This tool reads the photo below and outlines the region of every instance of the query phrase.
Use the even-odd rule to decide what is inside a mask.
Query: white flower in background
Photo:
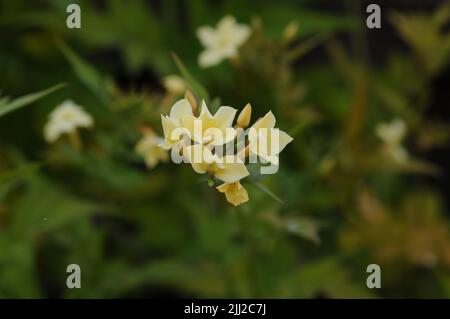
[[[185,80],[180,76],[178,75],[169,75],[165,77],[164,77],[162,82],[165,89],[170,93],[175,95],[179,95],[184,94],[187,88]]]
[[[51,143],[56,141],[62,134],[71,134],[76,132],[77,128],[88,128],[93,126],[94,122],[92,117],[82,109],[82,107],[76,104],[71,100],[66,100],[49,114],[49,119],[44,128],[44,136],[47,142]]]
[[[238,49],[249,37],[251,32],[250,27],[244,24],[238,24],[233,16],[227,15],[218,22],[216,29],[209,26],[203,26],[197,29],[197,35],[200,41],[205,48],[205,50],[199,55],[199,65],[204,68],[216,65],[226,58],[234,57],[238,54]]]
[[[406,132],[406,126],[403,120],[396,119],[389,123],[381,123],[376,126],[376,131],[377,135],[385,144],[392,145],[397,145],[401,143],[405,136]]]
[[[376,126],[376,135],[385,143],[387,153],[391,156],[391,158],[398,162],[404,162],[408,158],[408,154],[406,150],[402,145],[402,142],[405,137],[406,133],[406,125],[404,121],[400,119],[396,119],[389,123],[381,123]]]
[[[144,133],[142,138],[137,144],[135,149],[137,153],[141,155],[144,159],[146,164],[148,168],[153,168],[161,161],[166,162],[169,158],[167,151],[162,148],[158,145],[164,142],[163,138],[158,136],[151,130],[147,129]]]

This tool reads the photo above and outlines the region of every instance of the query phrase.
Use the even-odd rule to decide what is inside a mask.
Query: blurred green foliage
[[[364,53],[364,16],[311,10],[307,2],[285,1],[78,1],[82,9],[82,30],[65,28],[66,6],[72,1],[0,1],[0,88],[4,95],[19,96],[37,92],[15,100],[0,98],[0,298],[64,297],[69,298],[165,296],[186,297],[272,297],[276,298],[345,297],[450,297],[450,251],[449,216],[439,192],[424,182],[424,175],[442,179],[440,169],[421,159],[430,149],[449,146],[449,125],[424,116],[430,105],[430,82],[447,67],[450,57],[449,34],[444,27],[450,21],[450,6],[443,6],[432,13],[390,12],[391,24],[408,49],[389,49],[386,60],[374,63]],[[240,109],[250,101],[255,119],[272,108],[279,127],[289,132],[295,139],[281,155],[280,171],[246,185],[251,201],[237,208],[228,205],[221,194],[211,191],[201,178],[186,166],[167,163],[148,171],[134,150],[141,126],[150,126],[161,134],[160,120],[177,98],[164,91],[159,78],[172,73],[182,73],[197,97],[209,95],[212,105],[226,104]],[[202,49],[194,33],[200,25],[214,25],[225,14],[234,14],[239,22],[251,24],[252,36],[241,49],[238,58],[206,70],[199,69],[196,58]],[[77,150],[64,138],[54,145],[46,145],[41,133],[48,113],[66,97],[82,105],[95,119],[95,129],[82,132],[83,149]],[[377,123],[401,117],[409,127],[405,144],[411,154],[407,162],[399,163],[386,158],[381,141],[374,135]],[[366,267],[375,262],[382,268],[382,289],[372,291],[366,287]],[[82,268],[82,289],[66,289],[66,265],[76,263]],[[145,70],[151,80],[138,85],[132,80]],[[357,44],[351,49],[340,40],[343,34]],[[311,61],[311,52],[320,52],[326,56]],[[50,87],[65,82],[65,88]]]

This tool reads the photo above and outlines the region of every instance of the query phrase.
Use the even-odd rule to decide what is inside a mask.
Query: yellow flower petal
[[[170,111],[170,118],[180,120],[186,117],[192,117],[193,115],[191,106],[187,99],[182,99],[178,101],[172,106],[172,107]]]
[[[272,112],[270,111],[262,118],[257,121],[250,129],[249,136],[249,151],[259,156],[263,159],[275,165],[278,165],[278,154],[294,139],[289,134],[274,127],[276,122],[275,118]]]
[[[208,118],[211,119],[212,117],[212,116],[204,100],[202,100],[201,110],[200,113],[199,117],[200,119],[204,119]]]
[[[186,146],[184,149],[184,153],[186,156],[186,158],[189,162],[202,163],[212,164],[217,162],[218,158],[217,156],[212,154],[211,150],[207,147],[201,144],[193,144],[195,145]]]
[[[271,111],[269,111],[264,117],[259,119],[252,127],[256,129],[263,128],[274,128],[275,126],[276,121],[275,117]]]
[[[293,138],[287,133],[283,131],[279,130],[279,142],[278,153],[280,153],[287,145],[288,144],[293,141]]]
[[[195,117],[186,117],[182,119],[181,124],[187,131],[190,138],[196,142],[202,144],[203,144],[203,128],[202,126],[202,130],[198,130],[198,131],[195,129],[196,121],[199,121],[199,119]],[[202,125],[203,127],[203,122]]]
[[[183,149],[183,155],[191,164],[195,172],[202,174],[206,173],[208,170],[208,165],[204,159],[204,157],[212,157],[212,153],[202,145],[198,144],[187,146]]]
[[[231,127],[235,116],[237,112],[237,110],[231,107],[227,106],[221,106],[216,113],[215,112],[214,118],[216,121],[216,127],[221,128]]]
[[[182,126],[188,130],[191,138],[197,143],[204,144],[221,145],[227,143],[235,138],[236,134],[235,130],[231,127],[237,110],[231,107],[223,106],[218,110],[214,116],[212,116],[205,102],[203,100],[200,114],[198,118],[194,117],[184,117],[182,120]]]
[[[217,187],[217,188],[221,193],[225,193],[226,198],[228,202],[229,202],[235,206],[237,206],[248,201],[249,199],[247,190],[239,183],[241,182],[237,182],[235,183],[229,184],[225,183]]]
[[[237,157],[233,155],[228,155],[222,158],[222,162],[223,168],[215,172],[215,177],[227,183],[232,183],[236,182],[245,177],[249,175],[249,173],[244,163]]]
[[[210,143],[212,145],[217,146],[229,143],[231,141],[236,137],[237,132],[235,129],[231,128],[225,128],[220,130],[220,134],[214,135]]]
[[[163,131],[164,136],[164,140],[165,141],[160,144],[162,148],[166,149],[166,150],[171,148],[171,147],[181,139],[181,135],[178,139],[174,139],[173,133],[175,129],[177,129],[179,126],[177,122],[169,117],[161,115],[161,120]]]

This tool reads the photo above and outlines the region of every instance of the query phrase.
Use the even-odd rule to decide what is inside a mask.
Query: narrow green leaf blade
[[[251,182],[259,189],[281,204],[284,204],[283,200],[269,189],[266,186],[259,182],[254,180],[255,179],[250,179]]]
[[[104,85],[104,80],[100,73],[92,66],[88,62],[84,60],[69,47],[69,46],[62,42],[59,43],[59,48],[63,54],[70,64],[73,70],[81,82],[97,97],[106,105],[108,105],[109,100],[107,92]]]
[[[209,96],[206,90],[191,74],[181,60],[177,55],[173,53],[172,55],[175,62],[181,74],[187,83],[190,88],[193,92],[197,99],[201,100],[204,99],[206,103],[207,102],[209,101]]]
[[[62,88],[66,84],[59,84],[45,90],[25,95],[15,99],[9,102],[4,103],[0,103],[0,117],[26,106],[31,104],[36,101]]]
[[[40,169],[43,165],[43,163],[28,163],[8,171],[0,173],[0,183],[5,183],[15,179],[32,173]]]

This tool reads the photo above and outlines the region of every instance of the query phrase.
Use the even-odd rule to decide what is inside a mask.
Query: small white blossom
[[[376,133],[379,138],[384,142],[385,146],[385,150],[389,155],[392,159],[398,162],[404,162],[408,157],[408,153],[404,147],[403,148],[402,142],[405,137],[406,133],[406,125],[404,121],[400,119],[396,119],[390,123],[381,123],[376,126]]]
[[[238,54],[238,49],[249,37],[251,32],[250,27],[244,24],[238,24],[233,16],[227,15],[218,22],[216,29],[209,26],[203,26],[197,29],[197,35],[200,41],[205,48],[205,50],[199,55],[199,65],[204,68],[216,65],[226,58],[234,57]]]
[[[376,132],[378,137],[385,143],[389,145],[396,145],[400,144],[405,136],[406,132],[406,126],[403,120],[396,119],[390,123],[381,123],[376,126]]]
[[[93,118],[87,113],[78,105],[71,100],[67,100],[55,108],[49,115],[49,119],[44,128],[44,136],[47,142],[51,143],[56,141],[61,135],[70,133],[75,132],[78,127],[87,128],[92,127],[94,124]]]

